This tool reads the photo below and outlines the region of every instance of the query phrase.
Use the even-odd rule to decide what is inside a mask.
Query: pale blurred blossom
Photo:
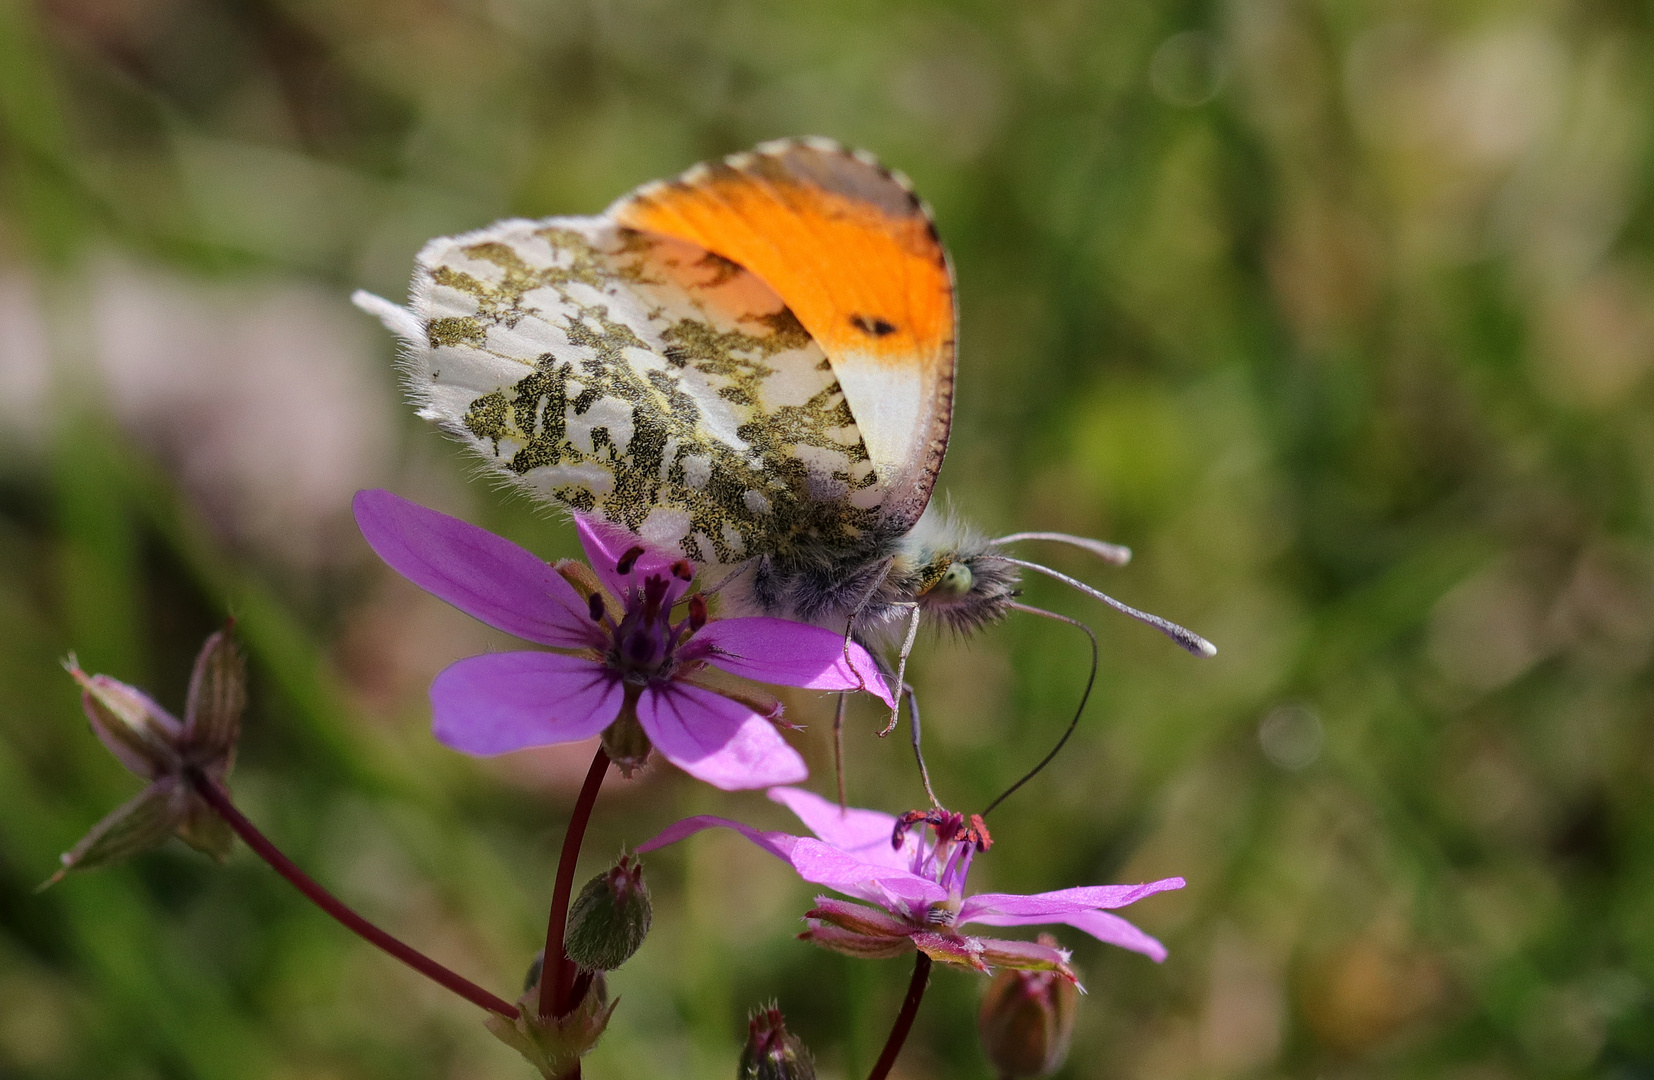
[[[159,458],[221,531],[237,542],[297,566],[313,566],[330,558],[336,538],[350,538],[348,507],[353,491],[384,479],[389,468],[395,404],[388,360],[375,345],[372,330],[344,302],[344,292],[270,278],[219,285],[113,257],[95,261],[73,286],[57,283],[54,288],[84,290],[84,300],[54,294],[56,319],[43,318],[41,288],[18,270],[0,276],[0,406],[0,441],[44,447],[50,435],[53,409],[64,399],[53,390],[66,366],[90,360],[92,408],[114,417],[129,437]],[[48,326],[59,326],[68,340],[54,344]]]

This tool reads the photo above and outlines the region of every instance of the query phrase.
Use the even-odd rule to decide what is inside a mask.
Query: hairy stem
[[[542,1019],[563,1016],[579,1003],[572,995],[577,966],[567,958],[564,949],[564,937],[577,860],[595,801],[611,761],[601,745],[596,751],[573,810],[565,836],[557,871],[548,922],[539,1000],[539,1013]]]
[[[931,958],[922,951],[917,953],[913,974],[903,1003],[881,1054],[869,1075],[868,1080],[885,1080],[892,1068],[908,1036],[928,984],[928,978],[932,965]]]
[[[251,849],[314,904],[349,930],[438,984],[481,1008],[515,1020],[519,1014],[517,1008],[459,975],[366,920],[312,879],[269,841],[235,806],[228,792],[221,784],[193,770],[188,777],[195,789]]]

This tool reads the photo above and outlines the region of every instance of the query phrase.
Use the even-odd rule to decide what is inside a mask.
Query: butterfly
[[[1130,555],[1120,547],[1054,533],[1021,533],[991,541],[929,508],[952,420],[957,327],[953,270],[929,210],[906,179],[868,155],[820,138],[773,142],[638,188],[596,216],[501,221],[475,232],[433,240],[420,252],[407,308],[362,292],[353,298],[403,340],[405,379],[422,415],[471,447],[494,473],[581,514],[598,515],[655,545],[728,570],[719,589],[728,608],[828,625],[865,640],[901,638],[903,664],[923,617],[964,632],[1001,618],[1017,606],[1018,571],[1030,568],[1059,578],[1162,630],[1197,656],[1216,651],[1198,635],[1114,600],[1073,579],[1003,552],[1012,541],[1051,538],[1081,545],[1116,563]]]

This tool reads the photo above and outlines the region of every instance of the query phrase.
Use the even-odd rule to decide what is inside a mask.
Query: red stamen
[[[616,565],[616,573],[622,576],[629,575],[632,571],[638,559],[646,552],[642,546],[632,546],[621,556]]]
[[[673,576],[685,582],[691,581],[693,577],[693,569],[690,563],[686,560],[680,559],[671,564],[670,570]]]
[[[905,813],[898,818],[893,831],[892,842],[893,849],[900,849],[907,833],[913,826],[922,822],[928,822],[931,818],[931,811],[913,810]]]
[[[605,612],[605,607],[603,599],[600,595],[594,593],[588,597],[588,603],[589,615],[594,622],[601,622]]]
[[[689,614],[689,628],[691,633],[698,631],[705,625],[708,620],[707,602],[703,594],[697,593],[688,598]]]

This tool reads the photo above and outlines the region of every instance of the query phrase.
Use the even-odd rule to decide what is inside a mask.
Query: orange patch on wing
[[[858,194],[830,190],[784,169],[779,162],[754,155],[748,170],[717,162],[674,182],[651,185],[616,204],[609,212],[620,224],[689,241],[744,266],[776,291],[830,358],[858,354],[883,366],[918,366],[929,377],[943,376],[944,365],[951,368],[954,315],[951,276],[943,249],[924,213],[888,175],[879,178],[904,196],[875,202]]]
[[[880,507],[887,524],[899,532],[912,527],[926,506],[946,448],[951,421],[955,322],[951,268],[927,212],[904,181],[866,156],[820,139],[766,143],[753,151],[694,167],[676,180],[651,183],[616,202],[606,213],[618,224],[687,241],[743,266],[779,296],[824,352],[837,377],[882,487]]]

